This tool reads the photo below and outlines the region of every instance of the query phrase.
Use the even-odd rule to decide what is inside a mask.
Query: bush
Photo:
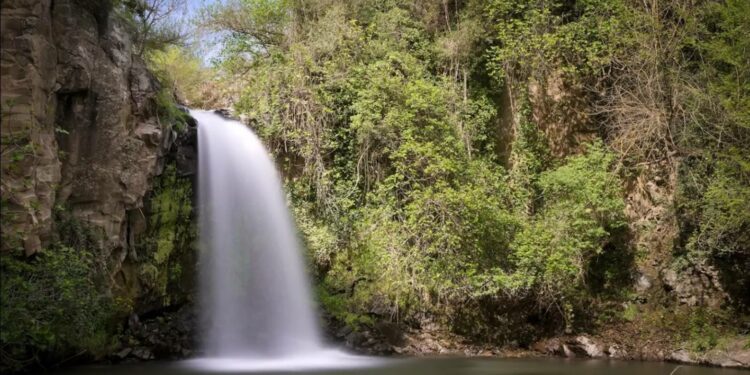
[[[501,275],[499,288],[518,294],[529,293],[534,294],[542,305],[556,305],[569,321],[572,303],[585,294],[587,273],[593,259],[604,252],[614,232],[623,229],[625,225],[623,194],[619,178],[613,171],[614,155],[606,150],[600,142],[590,146],[586,154],[569,158],[563,166],[541,173],[539,180],[541,206],[536,215],[532,217],[512,243],[515,272]]]
[[[716,170],[711,178],[700,202],[701,216],[700,228],[691,239],[688,248],[694,252],[720,256],[729,256],[742,253],[750,256],[750,211],[747,206],[750,201],[750,157],[744,155],[736,149],[733,153],[721,156],[715,165]]]
[[[170,46],[164,49],[148,52],[147,58],[150,68],[158,78],[163,87],[164,93],[161,95],[174,96],[179,101],[188,106],[195,108],[210,108],[220,106],[220,95],[226,94],[218,84],[218,78],[213,70],[205,66],[199,58],[185,48],[176,46]]]
[[[3,365],[9,370],[16,370],[41,363],[52,363],[85,353],[96,356],[107,351],[111,337],[108,305],[110,301],[96,288],[93,258],[90,253],[63,246],[45,250],[29,259],[5,253],[0,259],[2,290],[0,317],[2,328],[0,335],[0,351]]]
[[[750,283],[750,277],[747,271],[750,266],[750,212],[747,208],[747,204],[750,200],[750,158],[745,150],[731,149],[724,153],[713,156],[709,155],[701,160],[693,160],[684,164],[681,173],[681,183],[676,200],[680,210],[684,242],[684,246],[677,255],[684,263],[702,267],[708,264],[715,266],[721,271],[719,275],[724,289],[730,295],[732,304],[741,310],[750,308],[750,298],[747,293]]]

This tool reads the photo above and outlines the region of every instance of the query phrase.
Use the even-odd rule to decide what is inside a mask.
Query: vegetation
[[[159,119],[180,129],[187,121],[178,104],[207,108],[232,104],[270,149],[282,170],[289,200],[310,255],[319,301],[333,317],[356,330],[387,321],[416,327],[429,321],[480,342],[526,345],[544,336],[590,332],[610,323],[649,327],[648,335],[666,335],[698,353],[720,347],[750,311],[750,59],[750,2],[746,0],[671,0],[640,2],[631,0],[350,0],[226,0],[204,7],[199,25],[224,39],[213,67],[185,46],[184,25],[175,19],[185,0],[122,0],[109,3],[129,22],[135,36],[134,55],[145,60],[162,85],[156,100]],[[58,210],[55,239],[46,251],[26,259],[12,252],[2,256],[2,325],[0,356],[13,370],[38,361],[57,363],[83,352],[95,355],[109,346],[118,319],[131,310],[136,298],[165,304],[184,295],[175,279],[189,266],[181,255],[191,249],[196,230],[188,225],[194,191],[168,165],[150,197],[148,231],[136,246],[143,257],[133,262],[142,289],[115,300],[97,285],[107,269],[95,233]],[[3,157],[11,161],[10,172],[36,152],[36,145],[25,135],[3,134]],[[699,277],[703,295],[686,301],[676,294],[674,283],[688,283]],[[636,279],[651,270],[649,291],[635,289]],[[4,238],[21,247],[20,233],[3,233]],[[14,215],[3,199],[2,221]]]
[[[527,312],[557,323],[555,330],[575,331],[598,311],[590,305],[602,299],[627,300],[635,263],[624,199],[629,181],[647,165],[661,165],[661,174],[678,173],[677,199],[684,240],[673,249],[678,265],[716,265],[747,289],[746,269],[748,216],[742,206],[748,201],[747,106],[749,64],[742,34],[747,30],[747,1],[693,3],[676,0],[651,4],[617,0],[557,1],[356,1],[234,1],[206,7],[203,24],[226,35],[219,68],[244,85],[236,107],[271,147],[284,170],[291,200],[315,265],[321,301],[331,313],[355,327],[379,319],[410,322],[425,316],[445,322],[456,321],[463,310],[500,300],[537,306]],[[581,136],[561,144],[549,120]],[[580,111],[569,119],[566,105]],[[742,266],[724,267],[740,260]]]
[[[154,179],[157,193],[152,202],[154,214],[148,228],[153,232],[142,236],[143,259],[125,259],[128,249],[121,253],[124,259],[115,261],[112,254],[122,250],[105,243],[102,228],[85,220],[76,219],[72,208],[62,204],[55,205],[50,236],[44,239],[45,247],[31,255],[23,253],[25,233],[12,226],[20,210],[16,199],[5,193],[20,188],[14,183],[21,181],[22,188],[38,192],[37,184],[41,174],[55,175],[52,170],[39,173],[36,169],[41,151],[51,158],[50,149],[41,150],[40,144],[51,144],[53,152],[58,148],[53,136],[68,135],[68,131],[56,126],[51,140],[39,140],[42,129],[34,128],[32,98],[21,97],[4,100],[2,104],[2,157],[3,165],[2,234],[3,250],[0,254],[0,373],[52,368],[85,360],[99,360],[117,349],[125,318],[132,314],[136,303],[149,303],[155,300],[165,306],[184,297],[176,285],[183,265],[175,261],[176,255],[189,251],[195,235],[189,216],[192,210],[190,183],[177,177],[174,166],[167,168],[161,179]],[[152,69],[162,85],[155,98],[157,115],[166,127],[183,128],[187,119],[186,113],[177,106],[173,77],[166,72],[175,65],[194,75],[203,74],[198,65],[177,64],[174,50],[183,38],[180,25],[172,22],[174,13],[184,6],[184,1],[161,0],[92,1],[80,4],[97,18],[115,15],[129,21],[135,35],[134,56],[155,61]],[[42,220],[41,204],[36,196],[30,203],[34,225]],[[129,267],[138,268],[127,281],[117,280]],[[53,185],[45,194],[60,195],[60,186]],[[47,108],[50,121],[54,119],[55,109],[54,103]],[[113,265],[121,261],[124,269],[113,270]],[[56,156],[64,163],[66,156],[61,150]]]
[[[58,246],[35,256],[31,262],[16,256],[4,256],[0,258],[2,285],[0,350],[4,370],[16,370],[43,362],[58,364],[84,354],[97,356],[105,353],[112,344],[110,313],[111,303],[96,285],[97,274],[93,255],[85,249],[76,249],[64,246]]]
[[[226,100],[224,96],[228,95],[224,80],[212,69],[205,66],[203,61],[183,47],[173,45],[161,50],[150,51],[147,57],[151,70],[159,79],[163,87],[161,93],[165,98],[193,108],[214,108],[222,106]],[[169,111],[165,111],[168,122],[170,117],[180,116],[180,114],[171,115]],[[163,108],[169,108],[165,104]]]
[[[183,19],[187,4],[186,0],[120,0],[116,2],[120,7],[125,18],[132,25],[134,41],[134,51],[139,57],[151,51],[160,50],[184,43],[188,36]]]

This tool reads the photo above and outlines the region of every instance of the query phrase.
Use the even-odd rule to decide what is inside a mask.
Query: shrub
[[[3,364],[14,370],[44,362],[50,363],[84,353],[96,356],[105,352],[110,344],[108,298],[102,295],[96,286],[93,258],[90,253],[62,246],[45,250],[29,259],[7,253],[0,257],[2,288],[0,319],[2,326],[0,333],[0,352]]]
[[[533,293],[542,304],[556,306],[567,316],[570,304],[585,291],[585,278],[592,259],[603,253],[614,231],[622,229],[625,225],[623,194],[618,177],[613,171],[614,155],[606,150],[600,142],[590,146],[586,154],[569,158],[564,165],[541,174],[539,181],[542,204],[538,212],[523,229],[512,244],[515,267],[514,272],[498,279],[507,285],[501,286],[517,293]]]

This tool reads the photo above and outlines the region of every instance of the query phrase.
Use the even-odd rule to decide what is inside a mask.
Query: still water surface
[[[497,359],[453,358],[423,359],[387,359],[375,360],[372,366],[359,366],[347,369],[300,371],[279,370],[275,371],[216,371],[197,366],[189,361],[184,362],[144,363],[128,365],[102,366],[91,366],[69,369],[59,373],[64,374],[98,375],[102,374],[123,375],[127,374],[162,375],[225,374],[252,374],[353,375],[394,375],[398,374],[433,375],[582,375],[594,374],[621,375],[629,374],[648,375],[749,375],[750,371],[681,365],[669,363],[647,362],[634,362],[595,360],[529,359]]]

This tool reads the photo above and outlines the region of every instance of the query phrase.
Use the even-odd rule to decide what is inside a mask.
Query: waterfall
[[[321,350],[322,345],[297,233],[287,207],[279,176],[272,161],[258,137],[246,126],[211,112],[194,110],[189,113],[198,121],[199,163],[199,201],[201,296],[201,316],[204,339],[204,350],[210,357],[257,358],[285,357]]]

